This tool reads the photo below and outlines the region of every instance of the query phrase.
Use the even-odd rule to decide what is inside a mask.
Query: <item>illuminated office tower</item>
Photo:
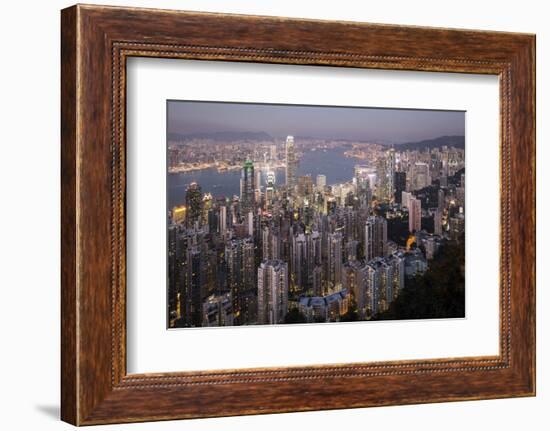
[[[186,199],[187,215],[186,217],[188,226],[193,227],[196,223],[200,222],[202,211],[202,191],[200,186],[196,182],[192,182],[188,187],[186,191]]]
[[[241,204],[241,215],[246,216],[250,212],[254,212],[255,202],[255,183],[254,166],[251,160],[247,159],[245,162],[241,171],[241,194],[240,198]]]
[[[176,206],[172,208],[171,214],[173,223],[180,224],[184,224],[186,219],[186,216],[187,208],[184,204],[180,206]]]
[[[274,187],[276,183],[276,175],[274,171],[268,171],[266,174],[266,182],[268,186]]]
[[[276,179],[274,171],[268,171],[266,175],[266,180],[265,203],[265,208],[267,211],[271,210],[275,196],[275,185]]]
[[[249,211],[247,215],[247,230],[248,236],[253,237],[254,235],[254,215],[252,211]]]
[[[421,230],[421,201],[413,197],[409,198],[409,232],[413,233]]]
[[[326,185],[326,176],[321,174],[318,174],[316,178],[316,185],[317,191],[322,192],[324,189]]]
[[[365,223],[364,248],[365,259],[367,262],[377,257],[387,255],[387,222],[385,218],[378,216],[369,216]]]
[[[285,147],[286,177],[286,184],[288,189],[292,192],[296,185],[297,165],[297,160],[295,152],[294,140],[294,136],[287,136]]]
[[[255,185],[254,194],[254,200],[255,204],[261,202],[262,196],[262,171],[259,169],[255,169],[255,176],[254,187]]]
[[[371,169],[368,165],[355,165],[354,170],[354,177],[358,179],[363,179],[369,181],[370,181],[370,177],[368,177],[372,174]]]
[[[283,323],[288,310],[288,269],[287,264],[280,260],[264,260],[261,264],[257,272],[258,309],[257,318],[259,324],[274,324]]]

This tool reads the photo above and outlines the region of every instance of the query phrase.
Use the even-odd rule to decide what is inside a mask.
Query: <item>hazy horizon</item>
[[[465,136],[465,111],[427,110],[392,108],[348,107],[220,102],[184,101],[168,100],[167,105],[167,134],[182,134],[236,132],[241,133],[266,133],[275,138],[288,135],[305,136],[321,139],[369,140],[399,143],[420,141],[445,136]]]

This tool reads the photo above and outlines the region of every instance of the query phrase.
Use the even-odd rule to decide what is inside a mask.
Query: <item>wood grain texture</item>
[[[534,88],[535,40],[533,35],[274,18],[93,6],[75,6],[62,12],[62,419],[76,425],[342,408],[533,395],[535,390],[535,196]],[[125,250],[126,58],[136,56],[371,68],[493,74],[501,76],[501,303],[500,354],[495,357],[446,358],[418,361],[391,362],[301,367],[126,375],[125,322],[126,269]]]
[[[76,9],[72,8],[62,13],[61,30],[61,191],[61,252],[62,258],[61,277],[62,288],[61,293],[61,310],[62,316],[61,339],[61,416],[66,422],[77,423],[78,398],[77,391],[77,339],[76,258],[77,254],[76,245],[76,126],[76,65],[77,61],[76,40],[77,29],[76,24]]]

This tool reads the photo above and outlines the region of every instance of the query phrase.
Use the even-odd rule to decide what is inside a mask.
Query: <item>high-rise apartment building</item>
[[[421,216],[422,212],[421,207],[421,202],[418,198],[411,197],[409,200],[409,230],[411,233],[415,232],[420,231],[421,227]]]
[[[266,260],[261,263],[257,273],[257,284],[258,298],[257,302],[258,308],[257,318],[259,324],[276,324],[283,323],[288,310],[288,268],[286,263],[280,260]]]
[[[330,289],[338,289],[341,283],[342,263],[342,235],[340,232],[336,232],[328,235],[328,241],[327,278]]]
[[[387,255],[387,222],[382,216],[369,216],[365,223],[364,240],[364,249],[365,259],[367,262],[377,257]]]

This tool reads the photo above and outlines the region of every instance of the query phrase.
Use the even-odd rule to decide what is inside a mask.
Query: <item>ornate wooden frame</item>
[[[62,11],[61,41],[62,57],[61,125],[62,129],[62,342],[61,419],[76,425],[360,407],[535,395],[535,35],[263,17],[78,5]],[[136,56],[429,71],[493,74],[500,76],[501,136],[501,303],[500,354],[494,357],[445,358],[434,360],[344,364],[321,366],[130,375],[126,373],[125,331],[125,90],[126,58]]]

